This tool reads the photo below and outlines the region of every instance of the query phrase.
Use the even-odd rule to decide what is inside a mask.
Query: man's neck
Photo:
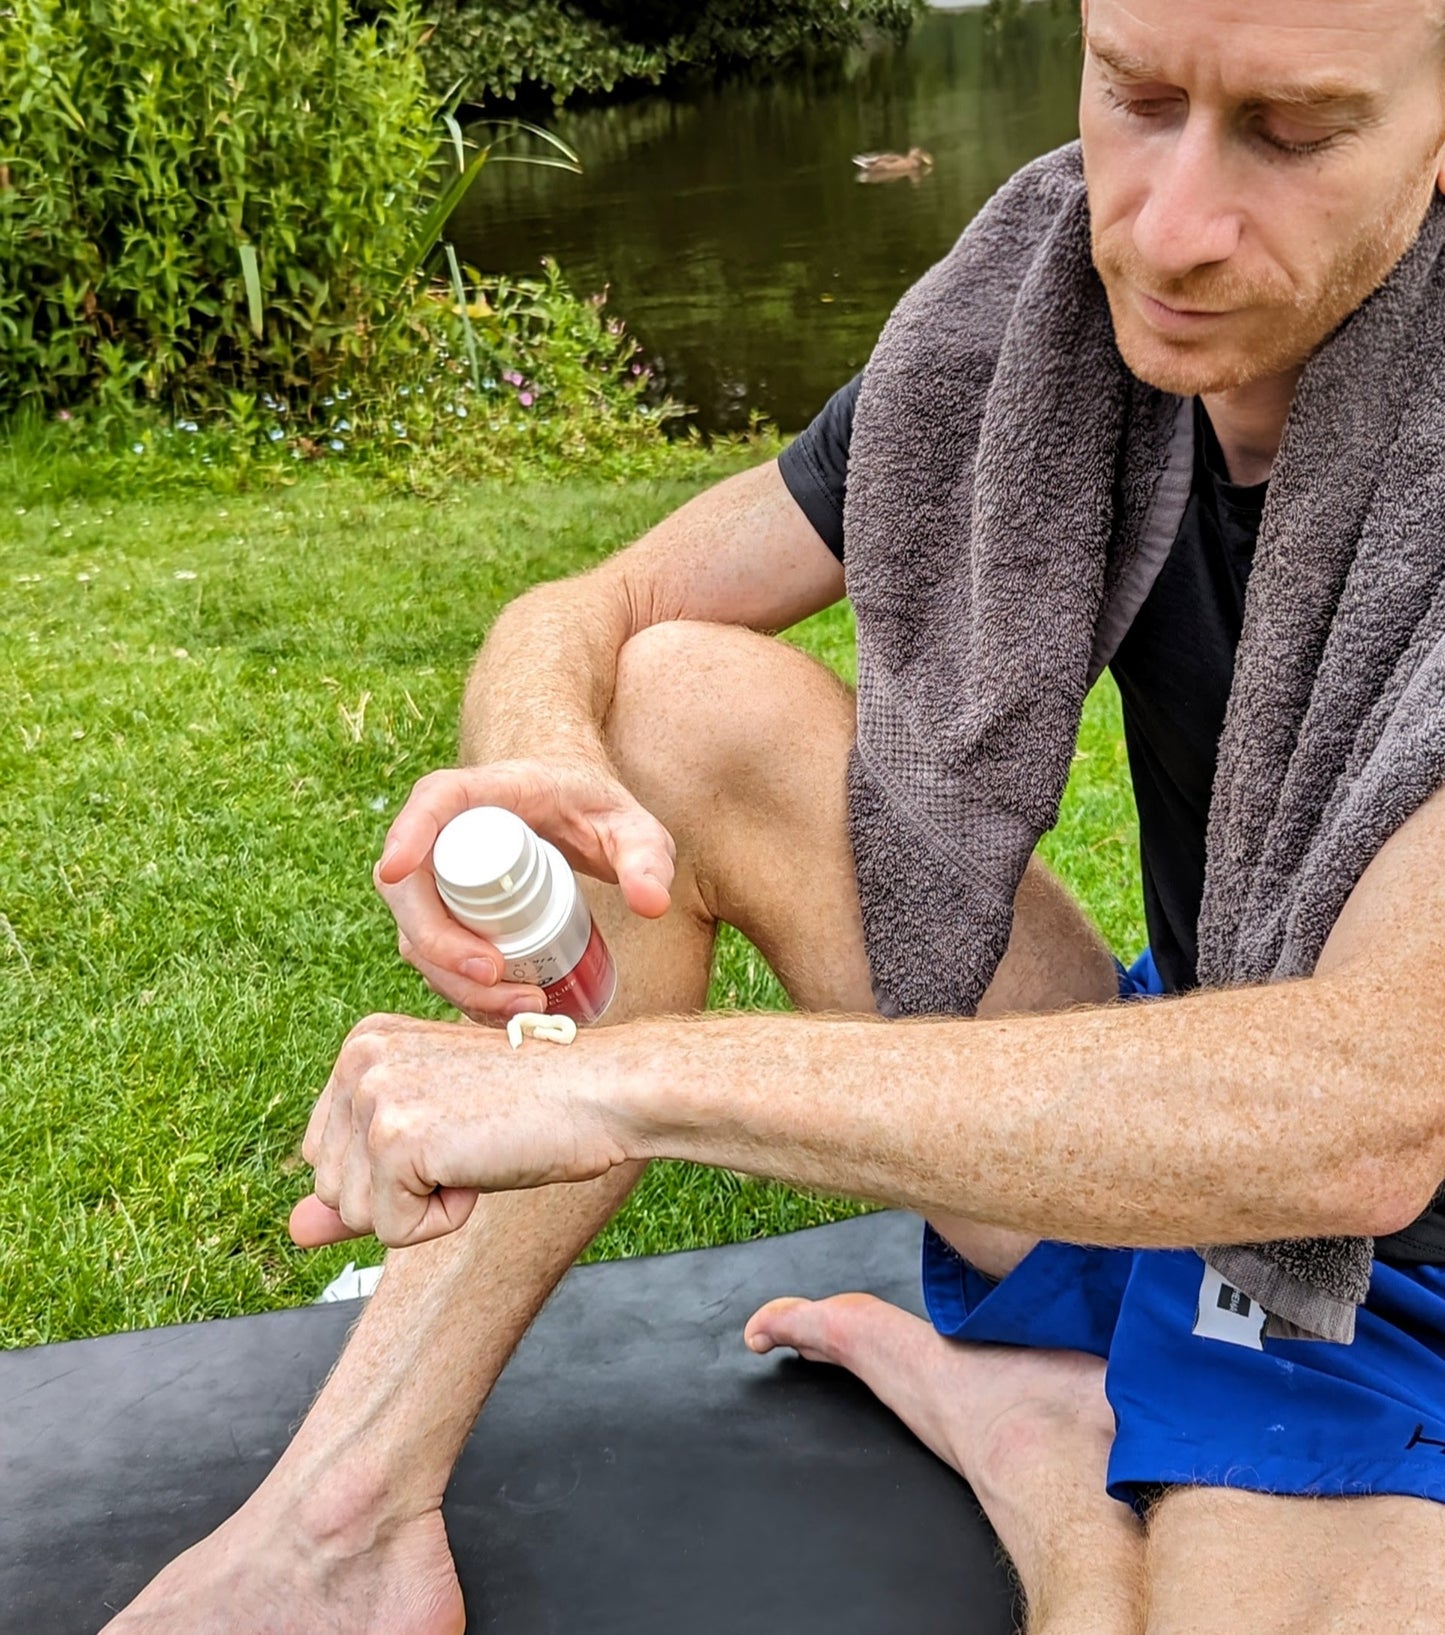
[[[1267,480],[1270,475],[1302,368],[1297,369],[1221,393],[1202,394],[1202,400],[1222,450],[1231,482],[1250,486]]]

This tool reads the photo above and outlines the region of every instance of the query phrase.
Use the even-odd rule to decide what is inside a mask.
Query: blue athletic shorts
[[[1291,1495],[1335,1496],[1397,1493],[1445,1502],[1445,1267],[1377,1265],[1352,1345],[1262,1338],[1261,1349],[1195,1332],[1205,1268],[1198,1255],[1184,1250],[1109,1250],[1043,1241],[1000,1283],[977,1272],[931,1230],[924,1228],[923,1281],[926,1307],[939,1333],[974,1342],[1084,1351],[1106,1360],[1105,1386],[1117,1423],[1107,1477],[1110,1495],[1137,1506],[1158,1486],[1197,1485]],[[1162,992],[1151,962],[1121,975],[1122,993]]]

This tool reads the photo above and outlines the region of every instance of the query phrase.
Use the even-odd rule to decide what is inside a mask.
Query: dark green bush
[[[418,229],[437,179],[438,108],[426,80],[419,22],[408,0],[389,1],[360,22],[347,0],[10,0],[0,28],[0,410],[149,396],[188,412],[216,404],[231,390],[314,393],[376,361],[395,315],[416,297],[408,281]]]
[[[800,52],[836,49],[855,42],[865,27],[902,30],[924,10],[924,0],[745,0],[532,0],[436,0],[437,33],[429,48],[434,83],[441,85],[461,79],[471,100],[547,94],[559,102],[576,93],[606,92],[627,81],[656,82],[681,69],[779,65]]]

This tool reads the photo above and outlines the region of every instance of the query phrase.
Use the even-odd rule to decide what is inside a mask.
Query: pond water
[[[985,199],[1022,163],[1075,136],[1080,47],[1076,0],[1038,0],[1004,23],[977,9],[929,13],[904,44],[882,43],[830,69],[810,69],[774,83],[733,82],[684,97],[653,95],[604,108],[564,111],[550,123],[583,157],[583,176],[513,164],[488,166],[452,226],[462,258],[487,272],[534,273],[542,256],[553,256],[579,294],[610,287],[609,309],[628,320],[671,395],[693,406],[704,430],[740,428],[755,408],[789,431],[801,428],[831,392],[861,367],[897,297],[948,248]],[[916,146],[931,153],[935,167],[920,180],[858,186],[852,154]]]

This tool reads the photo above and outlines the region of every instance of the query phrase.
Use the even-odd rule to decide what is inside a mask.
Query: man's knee
[[[775,638],[734,626],[678,621],[651,626],[628,641],[619,654],[614,696],[605,725],[608,747],[619,774],[640,800],[685,798],[689,792],[713,804],[739,798],[754,802],[761,789],[787,781],[796,764],[797,745],[814,738],[831,745],[840,778],[852,727],[852,699],[848,689],[820,664]]]

